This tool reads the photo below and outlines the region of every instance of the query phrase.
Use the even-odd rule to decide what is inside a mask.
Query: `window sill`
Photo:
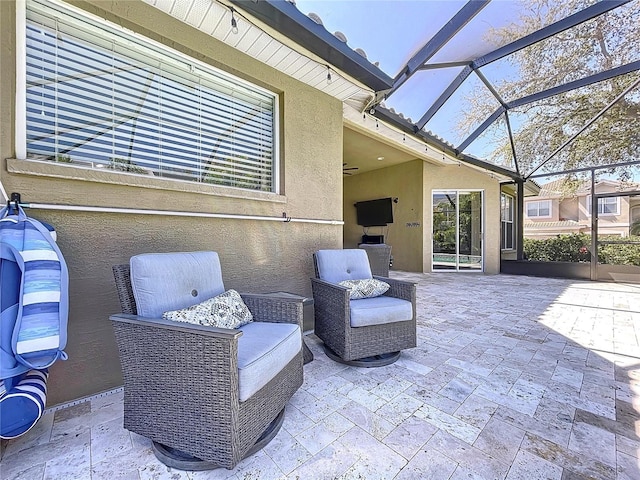
[[[127,186],[151,189],[167,190],[190,193],[197,193],[207,195],[280,203],[286,203],[286,196],[268,192],[253,191],[236,188],[153,177],[130,173],[109,171],[101,168],[94,168],[29,159],[24,160],[12,159],[7,159],[7,169],[9,173],[75,180]]]

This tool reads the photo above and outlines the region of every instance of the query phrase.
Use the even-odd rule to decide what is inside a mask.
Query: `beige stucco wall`
[[[254,60],[139,1],[106,1],[72,2],[78,6],[195,56],[204,61],[281,94],[281,123],[282,195],[256,195],[243,198],[229,188],[185,188],[184,184],[142,180],[155,188],[139,187],[140,177],[131,177],[121,186],[116,173],[83,171],[60,165],[36,164],[27,161],[9,160],[15,156],[14,137],[14,71],[15,4],[10,1],[0,1],[0,36],[2,52],[0,59],[0,109],[2,113],[0,137],[0,178],[7,192],[20,192],[24,202],[271,216],[328,220],[342,220],[342,103]],[[53,405],[121,386],[120,366],[108,315],[120,311],[110,269],[113,264],[127,262],[132,255],[144,252],[214,250],[220,254],[226,287],[246,291],[289,291],[310,296],[310,278],[313,273],[312,252],[319,248],[341,248],[343,238],[342,225],[138,215],[115,213],[68,212],[30,209],[27,213],[54,225],[70,271],[70,315],[68,329],[68,361],[56,363],[52,369],[49,384],[48,404]]]
[[[392,246],[393,270],[422,272],[423,254],[422,250],[423,224],[422,218],[423,192],[421,179],[422,179],[423,162],[419,160],[351,176],[344,176],[344,248],[357,248],[363,234],[363,227],[356,224],[356,210],[354,206],[355,202],[389,197],[397,198],[398,202],[394,204],[394,223],[384,227],[368,227],[368,235],[385,235],[385,243]]]
[[[484,272],[491,274],[500,273],[500,183],[488,173],[481,172],[471,167],[462,164],[446,166],[425,165],[423,173],[424,197],[424,229],[427,233],[424,237],[424,272],[431,272],[432,246],[431,238],[432,226],[432,196],[433,190],[449,189],[454,190],[482,190],[484,194]]]
[[[573,197],[560,200],[558,209],[559,213],[558,215],[559,219],[564,220],[570,220],[579,221],[579,211],[578,198]]]

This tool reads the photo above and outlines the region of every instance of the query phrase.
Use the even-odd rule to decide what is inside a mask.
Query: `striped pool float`
[[[12,439],[24,434],[32,428],[42,416],[46,401],[46,383],[48,375],[47,369],[41,371],[37,370],[31,370],[20,376],[0,381],[0,439]]]
[[[1,297],[2,332],[0,378],[14,376],[27,370],[47,368],[60,358],[65,359],[66,331],[68,316],[68,272],[63,256],[49,231],[38,221],[27,217],[23,210],[18,207],[18,215],[8,215],[6,206],[0,213],[0,252],[2,288]]]

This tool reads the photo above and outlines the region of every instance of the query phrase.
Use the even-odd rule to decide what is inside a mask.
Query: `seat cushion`
[[[180,252],[178,253],[164,253],[144,254],[135,256],[130,259],[130,271],[132,288],[137,307],[138,315],[149,318],[160,318],[163,312],[185,308],[202,302],[226,291],[223,283],[219,258],[217,252]]]
[[[253,316],[237,291],[231,289],[221,294],[196,305],[181,309],[162,313],[162,318],[169,320],[222,328],[236,329],[252,321]]]
[[[342,250],[318,250],[315,255],[319,278],[325,281],[336,284],[345,280],[370,279],[372,275],[367,254],[364,250],[356,249],[346,249]]]
[[[253,322],[239,328],[243,333],[238,340],[239,400],[244,402],[264,386],[289,363],[302,348],[302,340],[300,328],[296,325],[285,323]]]
[[[354,300],[350,300],[350,325],[353,327],[358,327],[383,324],[411,320],[413,317],[413,308],[411,302],[393,297],[385,296],[379,296],[379,297]]]

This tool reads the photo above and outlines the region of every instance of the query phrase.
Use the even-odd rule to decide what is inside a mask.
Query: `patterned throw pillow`
[[[339,282],[339,285],[350,288],[350,299],[358,299],[376,297],[381,295],[387,291],[390,287],[388,283],[375,279],[363,279],[361,280],[347,280]]]
[[[181,322],[185,322],[208,326],[234,329],[251,322],[253,318],[251,313],[245,304],[237,291],[231,289],[221,294],[196,305],[194,305],[180,310],[164,312],[161,318]]]

